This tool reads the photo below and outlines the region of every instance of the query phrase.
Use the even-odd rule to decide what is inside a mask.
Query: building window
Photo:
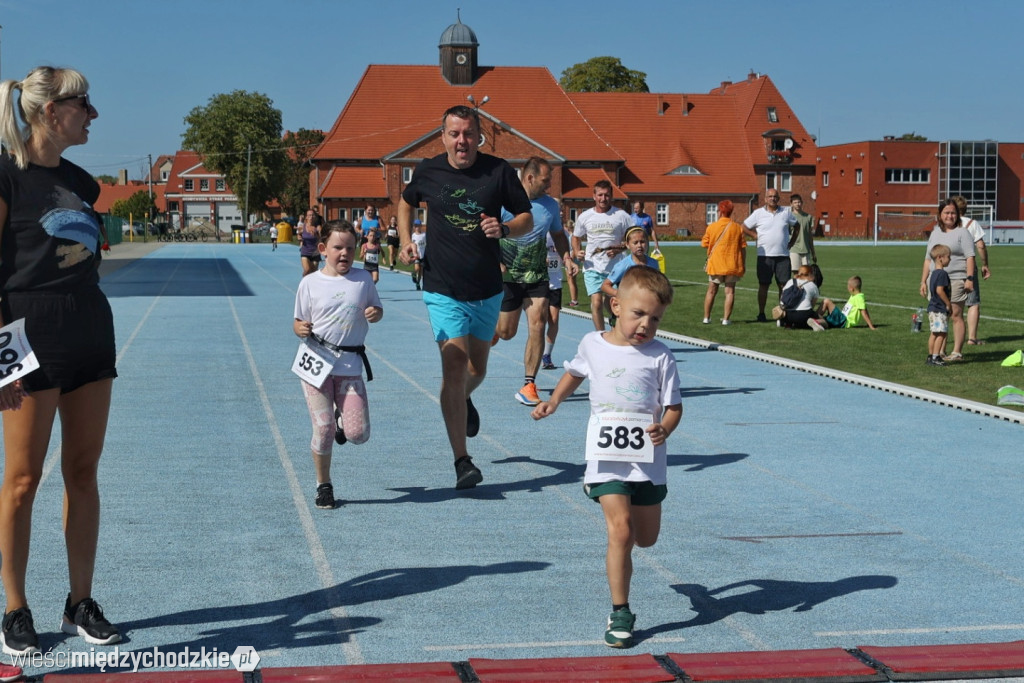
[[[718,205],[715,203],[706,203],[705,206],[705,222],[709,224],[713,223],[718,220]]]
[[[176,201],[171,201],[169,202],[168,203],[168,212],[177,212],[179,209],[178,202]]]
[[[783,192],[792,192],[792,173],[788,172],[782,172],[780,175],[780,185],[779,190]]]
[[[339,208],[338,211],[337,219],[340,220],[347,220],[347,209],[345,208]]]
[[[194,190],[194,181],[191,179],[184,179],[184,189],[186,192],[190,192]]]
[[[358,224],[361,220],[365,213],[365,209],[357,209],[353,208],[352,211],[352,223],[358,227]]]
[[[827,171],[823,171],[822,174],[822,186],[824,187],[828,187],[829,185],[829,172]]]
[[[766,175],[766,190],[774,189],[778,189],[777,182],[777,174],[773,172],[767,172]]]
[[[901,184],[930,184],[930,169],[886,169],[885,175],[886,179],[886,183]]]
[[[575,226],[578,214],[578,210],[575,208],[570,208],[568,213],[569,215],[569,219],[573,224]]]
[[[209,191],[209,180],[207,179],[201,179],[200,182],[200,191]]]
[[[855,181],[857,185],[863,184],[863,169],[855,169]]]
[[[775,107],[768,107],[767,110],[768,121],[771,123],[777,123],[778,121],[777,111]]]
[[[668,225],[669,221],[669,207],[667,203],[658,203],[656,206],[656,224],[660,226]]]
[[[169,175],[169,171],[165,170],[164,170],[162,171],[161,172],[161,181],[165,183],[168,179]]]
[[[226,188],[225,179],[217,179],[215,182],[215,187],[216,191],[220,192],[224,192]]]
[[[402,180],[403,184],[407,184],[411,182],[413,175],[414,168],[410,167],[402,167]]]
[[[855,218],[861,218],[862,216],[862,212],[860,211],[855,211]]]
[[[427,217],[426,210],[421,208],[416,208],[416,219],[420,220],[423,226],[426,227]]]

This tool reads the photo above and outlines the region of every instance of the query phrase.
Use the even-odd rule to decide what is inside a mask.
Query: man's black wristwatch
[[[507,238],[510,233],[510,229],[508,225],[504,223],[500,223],[501,238]]]

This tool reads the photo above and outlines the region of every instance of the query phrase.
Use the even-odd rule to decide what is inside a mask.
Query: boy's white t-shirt
[[[420,260],[425,257],[426,241],[427,237],[425,232],[414,232],[411,237],[412,241],[417,247]]]
[[[640,346],[620,346],[609,343],[602,336],[602,332],[592,331],[581,340],[575,358],[565,363],[565,370],[575,377],[588,377],[591,413],[626,412],[650,414],[653,422],[661,419],[663,407],[681,403],[679,378],[676,361],[667,347],[661,341],[653,340]],[[588,460],[584,482],[590,484],[612,481],[651,482],[657,485],[665,485],[667,476],[666,445],[655,446],[653,463],[631,463]]]
[[[319,271],[303,277],[297,289],[294,313],[295,319],[313,322],[313,333],[336,346],[356,346],[364,344],[369,325],[365,315],[365,309],[371,306],[383,308],[370,273],[364,269],[352,268],[345,275],[331,276]],[[362,360],[355,352],[341,352],[330,374],[345,376],[361,376],[363,369]],[[334,358],[333,352],[328,351],[323,355]],[[315,341],[309,339],[309,343],[316,345]]]

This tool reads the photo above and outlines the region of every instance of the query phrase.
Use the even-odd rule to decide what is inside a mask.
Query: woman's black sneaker
[[[107,645],[120,642],[121,638],[118,628],[110,623],[104,616],[102,610],[97,602],[91,598],[86,598],[72,606],[70,592],[67,597],[61,625],[61,629],[64,633],[81,636],[90,644],[101,645]]]
[[[0,637],[3,652],[13,656],[26,656],[38,651],[38,637],[35,630],[32,616],[29,608],[20,608],[4,614],[2,622],[2,631]]]

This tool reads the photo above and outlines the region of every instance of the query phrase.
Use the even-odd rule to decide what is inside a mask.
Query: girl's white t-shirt
[[[681,403],[679,378],[676,361],[668,347],[656,339],[640,346],[619,346],[607,342],[597,330],[589,333],[581,340],[575,358],[565,363],[565,370],[575,377],[588,377],[591,413],[622,412],[651,414],[653,422],[661,419],[663,407]],[[584,482],[590,484],[612,481],[650,481],[658,486],[666,484],[667,466],[666,445],[655,446],[654,463],[632,463],[589,460],[587,464]]]
[[[295,319],[312,322],[314,334],[336,346],[356,346],[364,344],[369,325],[364,313],[367,307],[383,307],[370,273],[364,269],[352,268],[345,275],[329,276],[320,270],[304,277],[300,282],[296,295],[294,314]],[[341,352],[334,362],[334,367],[330,374],[346,376],[361,376],[363,371],[362,359],[354,352]],[[327,357],[335,357],[334,353],[321,347]],[[309,338],[308,343],[318,345]]]

